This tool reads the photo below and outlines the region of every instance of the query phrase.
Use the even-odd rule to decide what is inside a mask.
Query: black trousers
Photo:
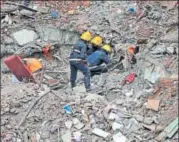
[[[107,66],[102,65],[98,65],[100,66],[89,67],[91,74],[91,76],[98,75],[100,75],[102,73],[106,73],[108,70]]]

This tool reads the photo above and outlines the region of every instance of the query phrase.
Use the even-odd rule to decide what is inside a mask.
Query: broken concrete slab
[[[79,119],[75,118],[72,119],[74,125],[78,124],[80,122]]]
[[[72,129],[71,128],[73,124],[73,122],[71,121],[67,121],[66,120],[65,125],[68,129]]]
[[[152,118],[148,117],[146,117],[145,119],[144,117],[143,123],[144,123],[148,125],[152,124],[153,122]]]
[[[164,77],[169,76],[169,73],[165,70],[164,66],[160,64],[161,65],[155,65],[157,66],[153,65],[155,66],[146,67],[144,71],[144,79],[145,79],[152,83],[156,83],[158,79]]]
[[[37,8],[38,12],[39,12],[43,14],[45,14],[49,13],[50,8],[48,7],[42,7],[40,6]]]
[[[113,122],[112,127],[112,128],[114,131],[119,130],[120,130],[124,127],[123,124],[117,123],[118,122]]]
[[[76,124],[75,123],[74,127],[79,130],[82,129],[85,125],[82,123],[80,122]]]
[[[75,44],[75,42],[79,39],[79,35],[78,33],[74,31],[70,31],[63,29],[59,28],[61,27],[57,27],[43,26],[44,27],[37,26],[36,29],[38,32],[40,36],[43,41],[49,41],[47,42],[52,41],[52,42],[54,41],[58,41],[60,45],[61,44],[67,45],[71,45]]]
[[[28,43],[33,41],[38,37],[36,33],[33,31],[25,29],[22,30],[15,33],[12,34],[14,35],[12,35],[15,40],[17,41],[18,45],[22,46]]]
[[[176,29],[174,30],[169,32],[164,35],[161,39],[161,41],[166,42],[174,42],[178,43],[178,29]]]
[[[127,138],[120,132],[118,132],[118,133],[113,135],[113,141],[116,142],[127,142]]]
[[[72,120],[75,128],[79,130],[80,128],[81,130],[84,126],[84,124],[80,122],[80,120],[76,118],[73,118]]]
[[[4,42],[5,45],[13,44],[14,43],[13,39],[7,36],[6,36],[2,42]]]
[[[163,127],[159,125],[153,124],[150,125],[142,124],[143,127],[150,130],[150,131],[155,132],[161,132],[163,129]]]
[[[106,138],[111,134],[109,133],[104,131],[98,128],[94,128],[92,131],[92,133],[96,135],[101,137]]]
[[[134,115],[134,117],[137,121],[142,122],[144,119],[145,118],[141,115]]]
[[[73,133],[73,140],[75,140],[75,142],[81,142],[81,137],[82,133],[78,131],[77,131]]]
[[[173,54],[175,51],[175,47],[171,46],[169,46],[168,48],[167,46],[167,51],[169,54]]]
[[[109,114],[109,115],[108,119],[111,120],[115,120],[117,118],[117,114],[116,114],[112,112]]]
[[[24,9],[23,8],[20,12],[20,14],[30,16],[34,15],[34,12]]]
[[[66,131],[66,132],[63,136],[62,134],[62,138],[63,142],[72,142],[72,136],[71,131]]]
[[[126,130],[127,128],[129,132],[134,132],[138,130],[139,128],[137,120],[133,118],[132,117],[129,121],[127,127],[126,125]]]

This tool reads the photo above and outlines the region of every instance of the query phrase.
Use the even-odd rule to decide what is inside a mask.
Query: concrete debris
[[[117,114],[116,114],[112,112],[109,114],[109,115],[108,119],[111,120],[115,120],[117,118]]]
[[[164,141],[167,137],[170,138],[177,132],[178,128],[178,118],[179,117],[175,118],[175,120],[170,123],[164,130],[164,131],[159,134],[155,139],[158,141]]]
[[[159,125],[153,124],[150,125],[142,124],[143,127],[150,130],[150,131],[155,132],[157,133],[162,131],[164,128]]]
[[[65,125],[68,129],[72,129],[71,128],[73,124],[73,122],[71,121],[67,121],[66,120]]]
[[[146,117],[145,119],[144,117],[143,123],[144,123],[148,125],[152,124],[153,122],[152,118],[148,117]]]
[[[75,118],[72,119],[74,125],[78,124],[79,123],[80,123],[79,119]]]
[[[106,138],[111,134],[109,133],[108,133],[98,128],[96,128],[92,130],[92,133],[96,135],[101,137]]]
[[[126,125],[126,130],[127,128],[129,132],[134,132],[138,130],[139,129],[138,124],[138,122],[133,118],[132,117],[129,121],[127,127]]]
[[[72,135],[70,131],[67,131],[63,136],[62,134],[62,138],[63,142],[72,142]]]
[[[123,127],[123,125],[116,122],[113,122],[112,127],[112,128],[115,132],[117,130],[121,130]]]
[[[145,69],[144,75],[144,79],[146,79],[152,83],[156,83],[160,77],[161,78],[164,77],[169,76],[169,73],[162,67],[164,66],[159,66],[161,65],[157,66],[153,66],[147,67]]]
[[[177,39],[178,35],[178,29],[174,30],[176,31],[172,31],[168,33],[163,37],[162,36],[161,41],[166,42],[172,42],[177,43],[178,41],[178,37]]]
[[[139,115],[134,115],[135,119],[140,122],[143,122],[144,118],[143,116]]]
[[[74,132],[73,135],[73,140],[77,141],[75,142],[80,142],[81,140],[82,133],[78,131],[76,132]]]
[[[13,37],[17,42],[20,46],[22,46],[30,42],[32,42],[38,37],[36,33],[33,31],[25,29],[22,30],[15,33],[13,33],[12,37],[13,35]]]
[[[85,125],[82,123],[80,122],[76,124],[75,123],[74,127],[79,130],[80,129],[82,129]]]
[[[1,99],[1,137],[2,141],[37,141],[64,141],[69,142],[74,141],[83,142],[108,141],[110,142],[115,141],[119,142],[126,141],[146,141],[153,142],[157,134],[178,115],[178,48],[178,3],[175,2],[137,1],[31,1],[28,7],[17,1],[12,2],[8,1],[1,1]],[[95,89],[87,94],[83,82],[83,74],[79,72],[75,88],[71,89],[69,82],[70,70],[68,58],[73,46],[80,36],[82,32],[88,30],[95,36],[97,34],[103,37],[103,43],[109,43],[113,48],[111,56],[111,64],[107,73],[102,73],[99,75],[94,75],[90,80]],[[18,55],[22,58],[36,58],[40,59],[44,66],[44,75],[33,75],[38,84],[24,80],[18,81],[13,77],[11,72],[3,61],[11,55]],[[168,130],[158,137],[162,139],[168,137],[169,141],[174,141],[176,137],[172,137],[177,128],[175,125],[172,129]],[[140,48],[133,57],[136,62],[131,59],[127,49],[132,46]],[[49,94],[41,98],[41,93],[48,88]],[[16,73],[21,73],[19,67]],[[13,130],[17,125],[18,127],[17,131]],[[21,116],[25,116],[20,121]],[[48,43],[51,47],[47,48]]]
[[[121,132],[116,133],[118,134],[113,135],[113,141],[116,142],[127,142],[127,138],[123,135],[122,134]]]

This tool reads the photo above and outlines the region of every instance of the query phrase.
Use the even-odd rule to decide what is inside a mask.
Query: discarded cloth
[[[125,82],[131,83],[135,80],[136,74],[137,73],[130,73],[122,82],[121,84],[124,85],[127,83]]]

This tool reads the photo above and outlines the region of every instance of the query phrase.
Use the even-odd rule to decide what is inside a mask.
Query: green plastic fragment
[[[178,129],[178,117],[166,127],[164,131],[167,133],[167,137],[171,138],[175,133]]]

